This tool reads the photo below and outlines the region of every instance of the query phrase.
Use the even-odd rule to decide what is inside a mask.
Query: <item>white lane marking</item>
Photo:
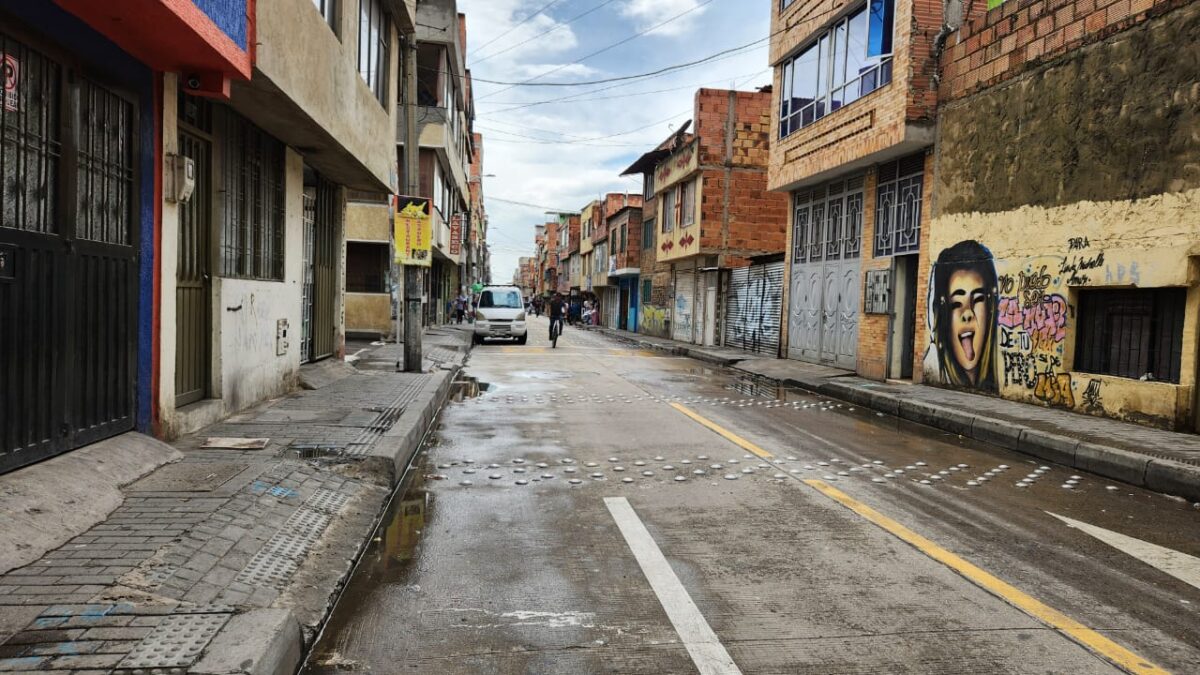
[[[1078,529],[1108,545],[1140,560],[1200,590],[1200,558],[1196,557],[1069,518],[1047,511],[1046,513],[1058,519],[1071,527]]]
[[[741,671],[729,655],[689,595],[641,520],[625,498],[604,498],[606,505],[665,611],[701,675],[741,675]]]

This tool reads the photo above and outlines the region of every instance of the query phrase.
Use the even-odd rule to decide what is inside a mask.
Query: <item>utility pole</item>
[[[417,132],[417,42],[415,29],[404,35],[403,71],[405,138],[404,136],[405,192],[408,196],[416,196],[419,190],[419,142]],[[404,341],[403,362],[405,372],[422,372],[422,303],[423,283],[420,266],[404,265],[404,318],[403,337]]]

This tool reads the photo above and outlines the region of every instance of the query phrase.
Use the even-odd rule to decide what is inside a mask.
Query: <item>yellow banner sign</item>
[[[431,248],[432,232],[431,203],[429,199],[420,197],[397,196],[395,205],[394,236],[397,264],[429,267],[431,263]]]

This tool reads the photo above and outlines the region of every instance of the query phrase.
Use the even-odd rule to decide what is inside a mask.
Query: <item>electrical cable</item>
[[[503,33],[484,44],[470,51],[467,55],[473,54],[477,54],[484,49],[510,34],[525,24],[532,19],[538,16],[553,6],[564,0],[550,0],[552,1],[529,14],[522,20]]]
[[[485,95],[476,100],[482,100],[519,86],[527,85],[531,86],[538,84],[533,81],[562,70],[569,66],[579,64],[591,58],[632,41],[686,16],[714,2],[714,0],[702,0],[700,3],[661,22],[601,49],[586,55],[570,63],[563,64],[549,71],[540,74],[522,83],[518,83]]]

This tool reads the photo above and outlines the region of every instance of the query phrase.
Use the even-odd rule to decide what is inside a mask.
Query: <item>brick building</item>
[[[745,92],[701,88],[695,96],[695,133],[689,137],[681,131],[636,162],[624,173],[652,173],[652,194],[657,198],[652,220],[655,224],[656,262],[669,265],[669,337],[693,343],[711,345],[723,343],[723,272],[747,265],[751,257],[783,251],[786,235],[787,197],[767,191],[767,165],[769,156],[771,91]]]
[[[776,72],[769,188],[791,195],[782,352],[792,358],[853,369],[866,377],[912,378],[919,355],[922,282],[921,278],[924,208],[932,182],[934,127],[936,108],[934,42],[943,24],[943,4],[927,0],[772,0],[771,60]]]
[[[1195,430],[1200,292],[1196,274],[1200,235],[1196,214],[1200,205],[1200,98],[1196,85],[1200,3],[1146,0],[1008,1],[992,9],[971,5],[960,28],[949,34],[942,52],[935,182],[925,271],[934,288],[926,301],[928,337],[921,342],[926,383],[1179,430]],[[957,281],[974,274],[980,294],[967,308],[949,301]]]

